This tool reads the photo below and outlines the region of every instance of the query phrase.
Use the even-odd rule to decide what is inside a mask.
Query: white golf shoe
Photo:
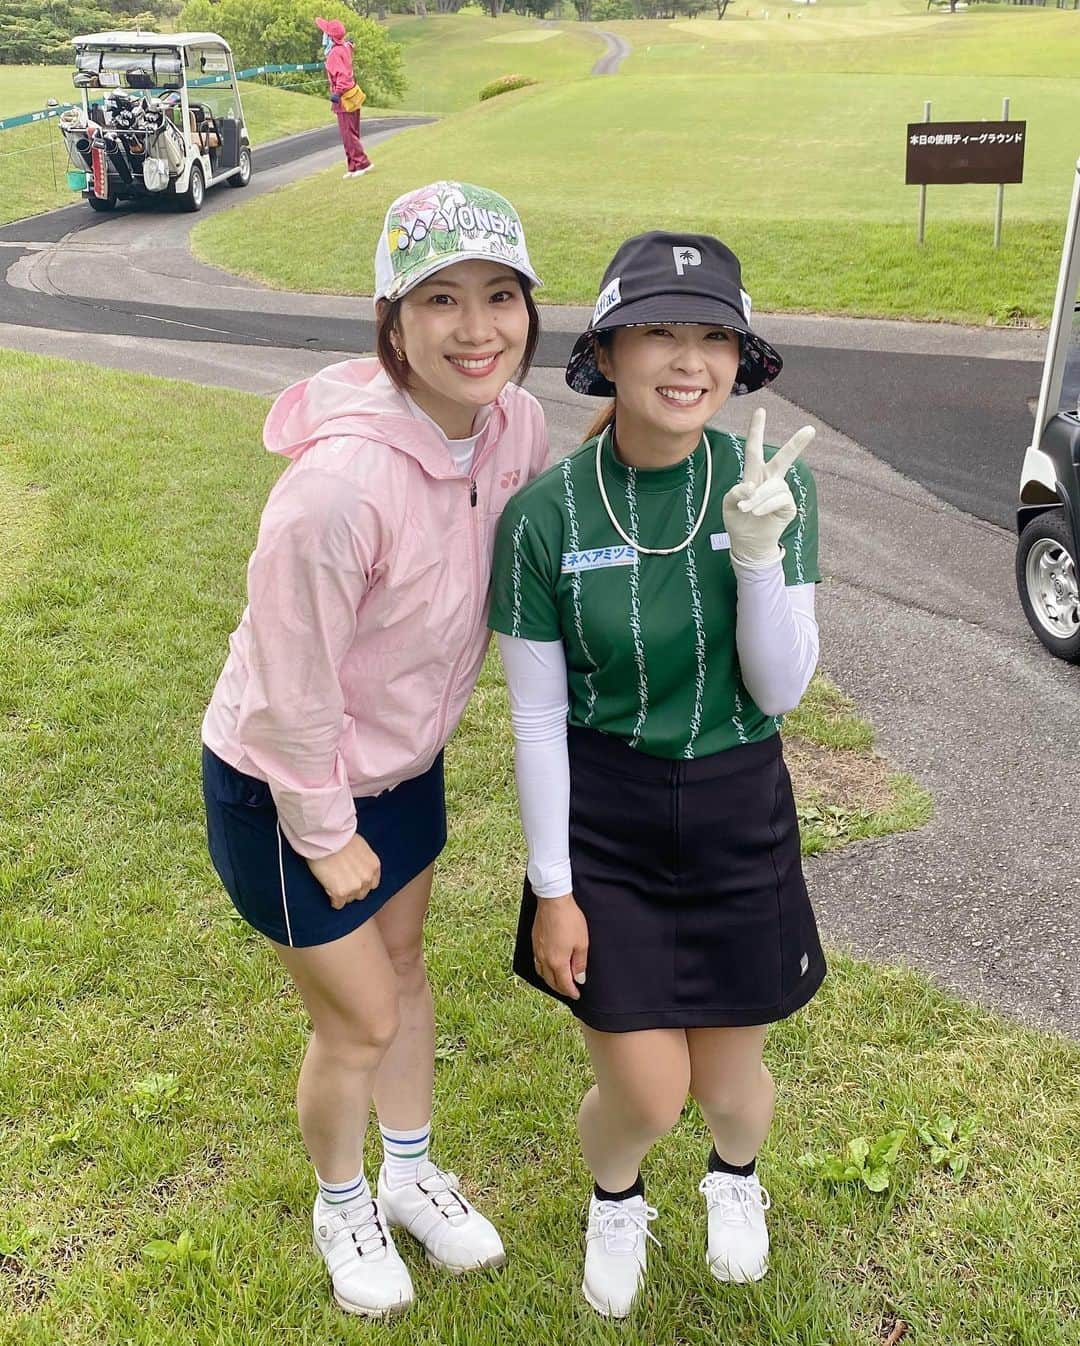
[[[385,1165],[380,1169],[378,1184],[379,1203],[390,1226],[404,1228],[423,1245],[428,1261],[433,1265],[456,1274],[485,1267],[500,1267],[507,1258],[500,1236],[491,1223],[472,1206],[460,1192],[460,1181],[456,1175],[441,1170],[428,1161],[419,1166],[417,1181],[391,1187],[386,1178]]]
[[[647,1241],[659,1242],[647,1227],[659,1213],[640,1196],[618,1201],[598,1200],[594,1194],[590,1199],[583,1284],[582,1289],[587,1302],[601,1315],[622,1319],[629,1314],[645,1274],[647,1262]]]
[[[764,1216],[772,1201],[754,1173],[746,1177],[723,1172],[709,1172],[700,1183],[699,1189],[706,1199],[708,1226],[707,1260],[713,1276],[720,1281],[742,1283],[761,1279],[768,1270],[769,1237]]]
[[[406,1309],[413,1301],[414,1293],[409,1271],[399,1256],[388,1228],[374,1199],[357,1200],[338,1207],[326,1204],[317,1196],[313,1214],[313,1232],[315,1248],[323,1257],[331,1277],[334,1299],[340,1307],[350,1313],[377,1318]]]

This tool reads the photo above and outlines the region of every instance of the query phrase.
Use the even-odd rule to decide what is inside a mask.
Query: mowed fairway
[[[879,1346],[897,1316],[931,1346],[1075,1346],[1077,1331],[1080,1175],[1071,1159],[1080,1118],[1080,1056],[1075,1043],[1022,1030],[936,992],[922,978],[833,956],[831,976],[809,1009],[771,1032],[767,1055],[779,1083],[779,1121],[763,1153],[762,1174],[772,1196],[772,1274],[756,1287],[719,1286],[706,1271],[699,1181],[708,1145],[695,1108],[647,1159],[648,1193],[661,1212],[647,1296],[623,1332],[598,1321],[580,1296],[581,1225],[589,1182],[577,1150],[573,1115],[588,1074],[579,1035],[562,1009],[515,984],[508,967],[524,854],[516,817],[505,689],[491,662],[447,757],[451,840],[440,866],[426,944],[438,1007],[436,1153],[503,1230],[510,1256],[505,1272],[459,1279],[433,1272],[403,1236],[419,1299],[406,1319],[371,1327],[338,1312],[310,1243],[312,1179],[295,1123],[292,1091],[307,1029],[301,1007],[266,944],[235,918],[206,856],[198,780],[198,723],[244,601],[245,564],[264,499],[283,464],[260,449],[264,400],[58,361],[0,355],[0,517],[22,521],[0,575],[0,1038],[0,1143],[5,1160],[0,1202],[0,1341],[9,1346],[566,1346],[576,1342],[669,1346]],[[931,1165],[910,1134],[886,1194],[824,1183],[796,1162],[943,1112],[975,1124],[969,1175],[959,1182]],[[822,741],[867,742],[866,729],[826,713]],[[156,1239],[177,1246],[185,1232],[199,1256],[159,1261],[144,1250]],[[812,716],[799,711],[789,727],[812,735]]]
[[[509,196],[523,215],[533,255],[545,280],[542,300],[591,302],[604,264],[621,238],[646,228],[706,229],[722,236],[740,252],[754,302],[762,307],[968,320],[1045,318],[1052,298],[1063,211],[1068,200],[1075,149],[1060,129],[1080,121],[1080,87],[1072,80],[1026,80],[1016,113],[1029,119],[1026,183],[1008,190],[1004,249],[991,250],[993,186],[930,190],[928,246],[920,250],[914,238],[917,189],[903,185],[904,125],[931,96],[941,116],[996,115],[1009,80],[995,78],[784,74],[596,79],[505,96],[432,126],[411,131],[379,149],[379,173],[360,186],[310,181],[205,223],[195,233],[195,249],[208,260],[290,289],[371,291],[370,262],[385,206],[396,193],[437,177],[458,177],[495,187]],[[333,244],[347,229],[353,246],[344,252]]]
[[[631,55],[615,79],[572,79],[569,65],[548,73],[544,86],[468,107],[495,50],[509,57],[501,73],[523,68],[517,58],[557,55],[550,27],[528,27],[462,15],[403,21],[393,27],[409,41],[410,94],[438,87],[445,106],[467,109],[379,148],[379,176],[344,192],[325,182],[303,184],[199,227],[194,246],[206,259],[285,288],[371,292],[370,258],[383,211],[394,194],[431,179],[456,176],[499,188],[519,206],[545,286],[540,300],[591,302],[605,261],[623,237],[649,227],[713,230],[737,248],[756,304],[769,309],[983,322],[1045,323],[1050,309],[1080,124],[1080,16],[1070,11],[980,5],[952,14],[914,0],[823,0],[807,5],[734,6],[725,19],[602,24],[631,43]],[[992,251],[994,186],[930,188],[926,245],[915,243],[918,189],[903,184],[906,125],[921,120],[926,99],[936,120],[998,119],[1004,97],[1011,98],[1011,117],[1028,123],[1024,183],[1006,188],[1003,248]],[[330,245],[346,230],[355,246],[346,253]],[[558,42],[576,26],[561,22]]]
[[[481,87],[504,74],[524,74],[551,84],[586,76],[604,48],[601,39],[587,26],[570,20],[547,27],[508,13],[495,20],[473,13],[462,15],[431,15],[426,19],[393,17],[388,26],[389,35],[403,46],[408,87],[404,102],[412,110],[445,114],[476,104]]]
[[[941,9],[928,12],[921,0],[824,0],[812,6],[783,2],[768,5],[769,19],[763,18],[764,5],[733,4],[722,23],[703,15],[695,20],[606,23],[603,27],[625,38],[634,50],[621,69],[627,74],[704,72],[713,70],[758,71],[789,70],[800,73],[881,73],[1007,75],[1014,77],[1073,77],[1080,57],[1080,26],[1073,11],[979,4],[953,14]]]

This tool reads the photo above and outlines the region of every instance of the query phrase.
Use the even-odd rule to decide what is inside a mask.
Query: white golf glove
[[[760,567],[771,565],[782,559],[783,551],[779,544],[780,538],[797,513],[795,502],[785,477],[789,469],[817,432],[809,425],[797,431],[767,463],[764,457],[765,410],[759,408],[754,411],[745,447],[745,458],[742,479],[728,491],[722,502],[724,525],[729,537],[732,558],[745,565]]]

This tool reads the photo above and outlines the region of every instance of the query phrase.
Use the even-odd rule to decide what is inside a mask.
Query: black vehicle
[[[1080,663],[1080,594],[1077,563],[1080,553],[1080,292],[1080,166],[1078,162],[1068,218],[1060,272],[1032,438],[1024,459],[1017,518],[1019,541],[1016,557],[1016,577],[1021,604],[1034,631],[1049,651],[1069,662]]]

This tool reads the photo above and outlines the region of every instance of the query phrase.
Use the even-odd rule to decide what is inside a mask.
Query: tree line
[[[106,6],[86,0],[3,0],[0,4],[0,64],[59,64],[71,62],[70,38],[76,34],[108,30],[153,30],[176,14],[180,4],[167,0],[110,0]]]

